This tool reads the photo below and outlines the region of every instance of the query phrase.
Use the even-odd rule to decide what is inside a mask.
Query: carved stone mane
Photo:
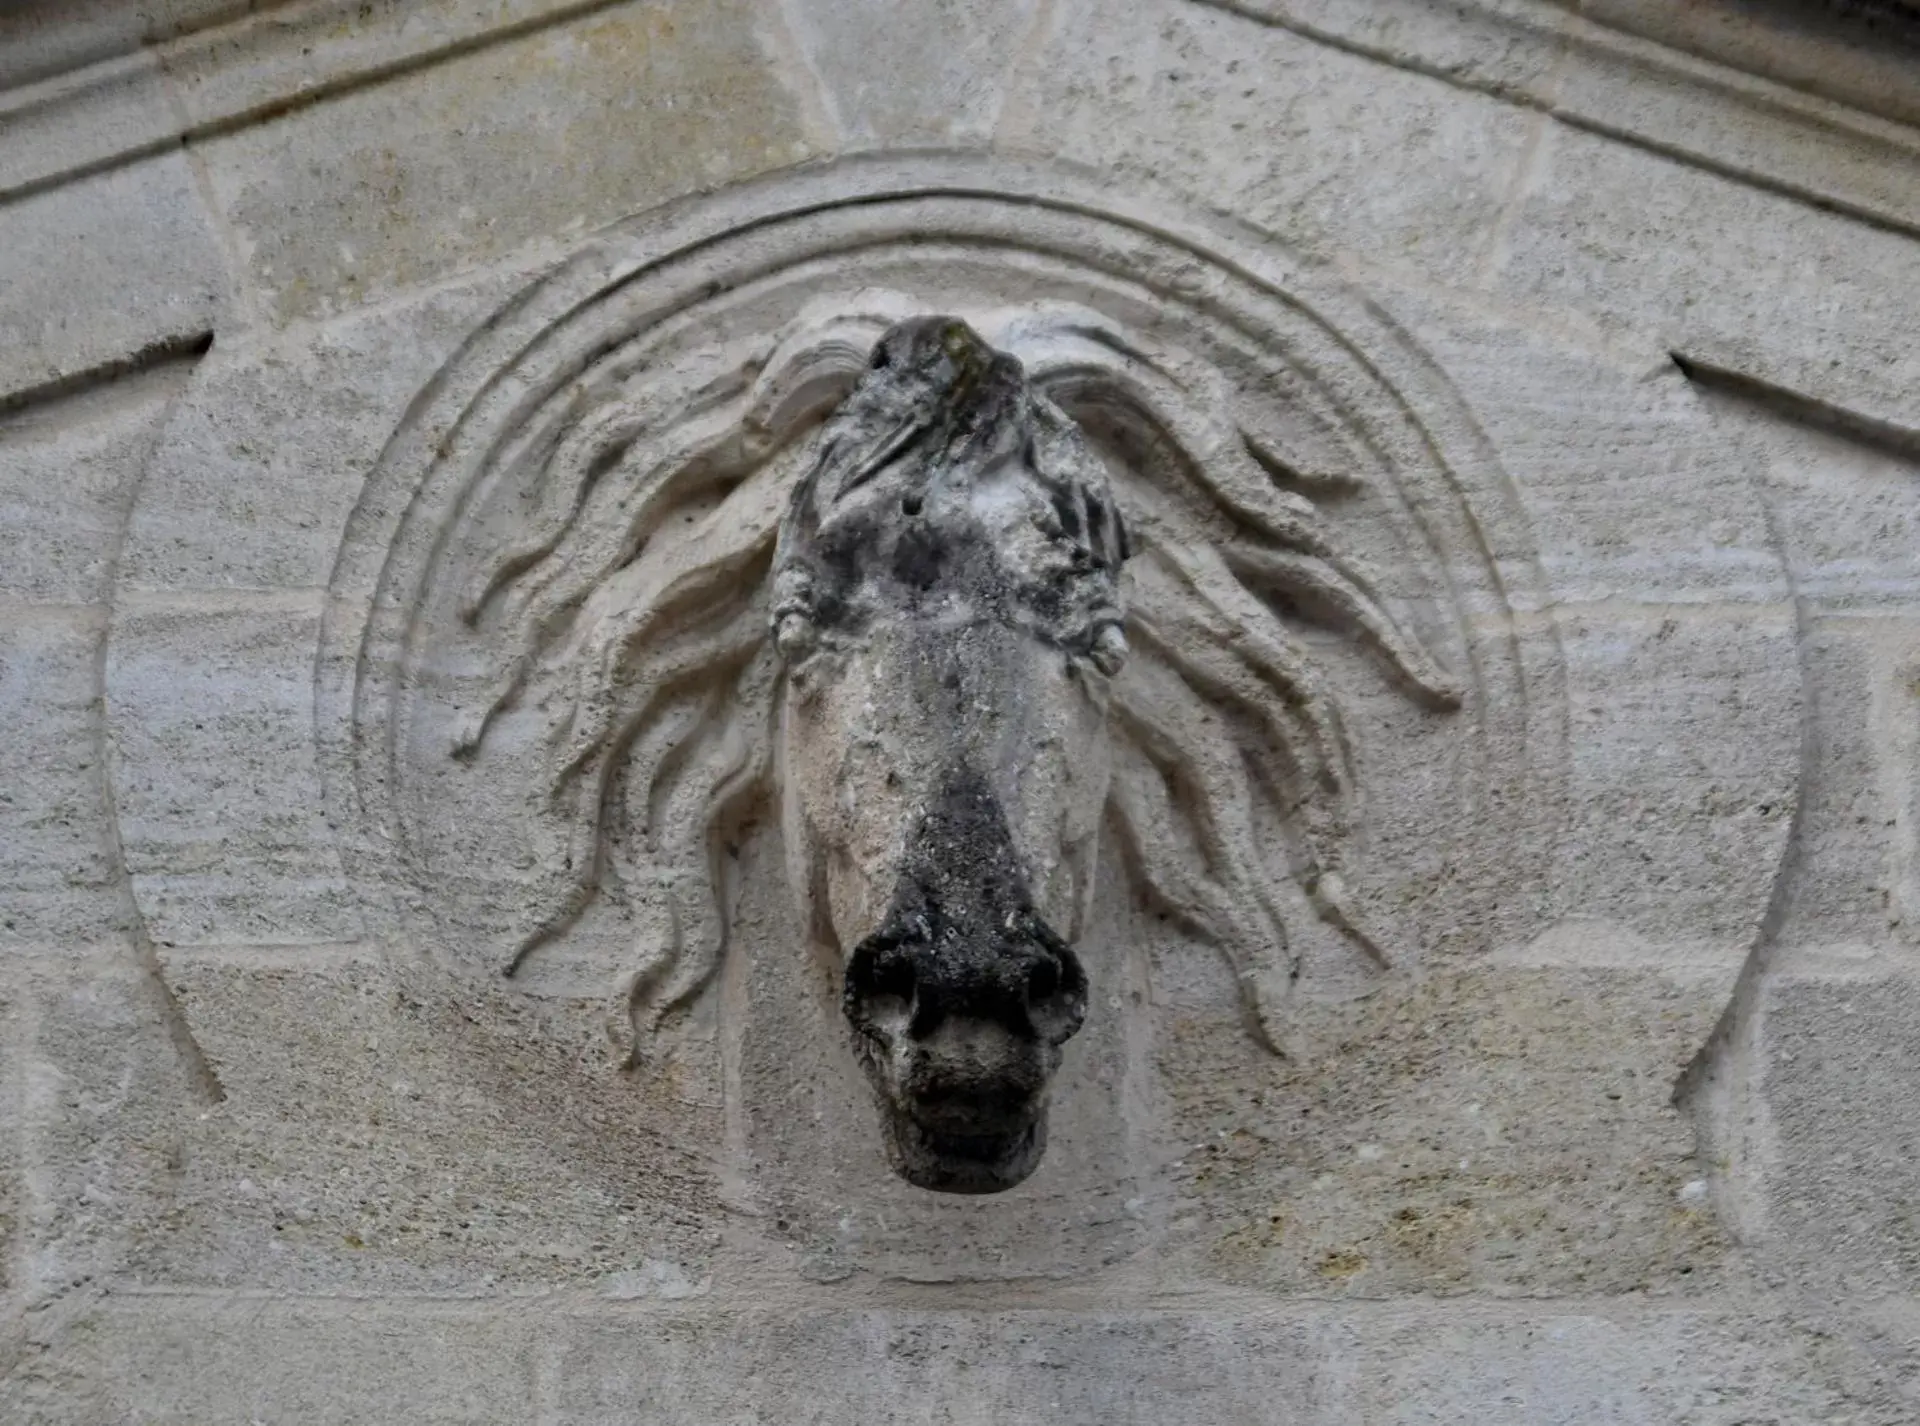
[[[962,320],[918,313],[905,298],[869,293],[805,313],[739,377],[701,393],[680,424],[637,456],[614,427],[555,451],[537,539],[503,553],[466,601],[467,617],[509,629],[514,655],[454,749],[472,757],[503,709],[528,703],[547,718],[546,794],[535,813],[557,849],[554,890],[506,967],[510,975],[611,886],[629,905],[640,945],[628,992],[637,1057],[654,1028],[706,985],[728,939],[721,849],[769,798],[778,801],[790,875],[813,944],[837,975],[857,1048],[880,1094],[893,1162],[914,1183],[973,1192],[1005,1187],[1029,1173],[1044,1144],[1045,1085],[1086,1009],[1086,975],[1073,951],[1092,891],[1100,827],[1111,824],[1139,892],[1228,957],[1259,1038],[1281,1049],[1302,927],[1324,921],[1375,963],[1387,957],[1354,916],[1344,879],[1352,768],[1340,711],[1292,620],[1303,615],[1369,647],[1394,682],[1429,708],[1455,707],[1458,691],[1337,544],[1286,452],[1252,435],[1235,388],[1195,361],[1079,308],[1047,306]]]

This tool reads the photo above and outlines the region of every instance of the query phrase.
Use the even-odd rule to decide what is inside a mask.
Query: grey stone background
[[[0,7],[0,1418],[55,1422],[821,1421],[1895,1423],[1920,1419],[1920,407],[1920,39],[1905,20],[1815,4],[1375,0],[375,0],[29,0]],[[1482,444],[1510,482],[1535,587],[1511,612],[1553,676],[1534,695],[1558,717],[1556,804],[1446,875],[1512,886],[1486,924],[1428,925],[1412,988],[1360,1003],[1323,1058],[1275,1063],[1239,1040],[1217,968],[1113,898],[1109,942],[1148,947],[1120,983],[1150,1008],[1075,1042],[1047,1168],[1005,1198],[931,1203],[886,1179],[826,1020],[799,986],[770,846],[749,850],[746,950],[647,1083],[607,1070],[560,1001],[432,995],[409,970],[414,920],[358,874],[316,680],[345,537],[388,439],[472,332],[609,224],[794,168],[934,148],[1025,185],[1049,163],[1096,193],[1242,221],[1428,356],[1458,396],[1455,438]],[[1395,792],[1372,804],[1389,843]]]

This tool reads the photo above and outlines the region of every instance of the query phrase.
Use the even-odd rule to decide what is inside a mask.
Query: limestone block
[[[1592,335],[1471,311],[1460,302],[1387,284],[1383,298],[1446,368],[1511,475],[1524,506],[1554,610],[1549,625],[1566,661],[1570,794],[1554,894],[1560,914],[1611,920],[1690,960],[1705,955],[1737,966],[1759,924],[1786,841],[1799,774],[1801,697],[1796,618],[1758,467],[1746,445],[1728,438],[1676,368],[1657,349],[1599,344]]]
[[[86,393],[34,405],[0,419],[0,522],[9,534],[10,550],[0,570],[0,595],[20,600],[77,604],[104,602],[127,508],[155,438],[190,369],[185,362],[173,362]]]
[[[345,883],[324,817],[313,748],[311,672],[320,621],[316,597],[291,595],[276,603],[261,595],[123,604],[107,655],[106,697],[115,757],[120,836],[137,898],[155,940],[165,943],[238,942],[333,942],[357,939],[361,926],[358,899]]]
[[[1779,1325],[1755,1314],[1435,1308],[1427,1305],[1374,1312],[1128,1311],[1104,1307],[979,1313],[909,1310],[729,1313],[696,1320],[578,1319],[565,1325],[553,1367],[557,1422],[577,1423],[885,1420],[936,1423],[1096,1421],[1124,1425],[1187,1421],[1292,1426],[1429,1426],[1741,1426],[1780,1406],[1779,1421],[1894,1422],[1897,1415],[1836,1387]]]
[[[1631,1310],[1595,1302],[1589,1307],[1557,1310],[1500,1306],[1466,1308],[1395,1306],[1328,1326],[1330,1364],[1320,1390],[1335,1403],[1326,1420],[1344,1426],[1745,1426],[1751,1423],[1895,1423],[1909,1408],[1875,1382],[1858,1358],[1797,1333],[1763,1304],[1691,1312],[1644,1301]]]
[[[1845,1280],[1863,1298],[1920,1292],[1920,1231],[1913,1214],[1920,1197],[1920,1109],[1911,1090],[1920,1054],[1920,990],[1908,976],[1879,974],[1829,977],[1782,975],[1768,985],[1764,1010],[1762,1073],[1775,1153],[1766,1168],[1766,1228],[1770,1256],[1814,1270],[1823,1285]]]
[[[6,253],[6,282],[0,286],[0,394],[35,387],[93,368],[123,361],[127,354],[184,345],[213,328],[226,300],[226,271],[184,157],[177,153],[120,166],[16,201],[0,211],[0,253]]]
[[[1186,0],[1195,9],[1218,11],[1246,31],[1267,25],[1312,40],[1319,45],[1395,64],[1466,87],[1501,94],[1534,93],[1553,76],[1559,49],[1557,16],[1542,13],[1535,0],[1481,0],[1442,11],[1415,0]]]
[[[136,1421],[161,1426],[231,1426],[262,1422],[326,1426],[402,1421],[430,1426],[534,1421],[534,1359],[528,1333],[516,1316],[428,1307],[417,1302],[285,1301],[247,1297],[137,1295],[111,1299],[69,1332],[59,1363],[34,1363],[1,1390],[37,1423]]]
[[[1920,457],[1870,445],[1856,437],[1773,411],[1755,401],[1710,391],[1704,398],[1718,425],[1746,446],[1765,478],[1798,594],[1820,612],[1920,613],[1920,503],[1913,498],[1920,478]]]
[[[1442,8],[1412,0],[1195,0],[1195,4],[1547,114],[1573,128],[1682,161],[1880,225],[1911,233],[1917,216],[1911,185],[1903,180],[1916,155],[1912,129],[1880,118],[1910,113],[1899,43],[1886,54],[1872,54],[1876,19],[1837,5],[1818,11],[1785,5],[1754,27],[1758,43],[1725,43],[1755,9],[1730,5],[1673,6],[1658,0],[1604,0],[1583,7],[1570,0],[1481,0]],[[1823,45],[1817,31],[1823,18],[1852,33],[1852,46]],[[1739,71],[1712,62],[1722,50],[1742,55]],[[1633,30],[1662,33],[1679,48],[1639,40]],[[1819,90],[1842,98],[1840,106],[1815,96]]]
[[[208,142],[203,149],[214,192],[249,253],[248,275],[279,320],[333,312],[558,235],[588,229],[683,193],[814,156],[797,104],[756,39],[756,5],[645,3],[606,7],[576,22],[481,48]]]
[[[1590,313],[1618,332],[1640,333],[1670,349],[1893,421],[1906,411],[1920,368],[1910,335],[1920,314],[1920,248],[1907,235],[1855,223],[1806,204],[1564,127],[1551,129],[1509,238],[1496,282],[1499,292],[1517,302]]]
[[[1907,81],[1905,46],[1898,42],[1902,20],[1895,5],[1879,13],[1846,7],[1674,6],[1662,0],[1587,0],[1581,12],[1592,20],[1727,64],[1742,72],[1770,75],[1795,88],[1823,94],[1910,122],[1920,121],[1920,96]]]
[[[1388,1297],[1409,1293],[1709,1292],[1729,1248],[1703,1197],[1684,1193],[1699,1174],[1692,1126],[1671,1104],[1674,1082],[1711,1031],[1729,996],[1734,968],[1673,967],[1656,954],[1602,968],[1590,943],[1583,963],[1523,962],[1440,970],[1382,986],[1364,1000],[1301,1007],[1301,1048],[1283,1062],[1252,1044],[1235,1019],[1183,997],[1154,1016],[1153,1047],[1173,1257],[1197,1274],[1289,1294]],[[1164,978],[1193,952],[1164,946],[1157,961]]]
[[[125,908],[112,855],[103,777],[97,674],[100,617],[86,612],[16,609],[0,626],[0,727],[6,728],[6,773],[0,780],[0,945],[27,944],[73,951],[125,933]]]
[[[187,1125],[200,1106],[191,1077],[171,1042],[159,1011],[160,993],[128,948],[82,960],[29,962],[11,977],[30,1002],[29,1032],[18,1047],[23,1098],[23,1159],[27,1174],[22,1216],[24,1291],[30,1301],[42,1306],[84,1289],[96,1289],[117,1274],[130,1251],[157,1232],[184,1163]]]
[[[1767,514],[1761,468],[1742,444],[1726,440],[1713,415],[1662,350],[1649,344],[1610,348],[1518,317],[1473,311],[1457,300],[1384,284],[1382,297],[1447,370],[1519,488],[1553,598],[1561,602],[1694,603],[1717,600],[1777,602],[1788,596],[1785,570]]]
[[[1778,939],[1783,946],[1830,955],[1870,956],[1897,941],[1910,904],[1900,892],[1911,876],[1911,853],[1903,826],[1910,825],[1911,809],[1901,794],[1911,787],[1913,770],[1898,744],[1887,738],[1904,707],[1911,723],[1915,701],[1887,654],[1901,633],[1911,647],[1920,630],[1907,622],[1840,617],[1812,622],[1802,645],[1810,694],[1807,756],[1796,848],[1791,862]]]
[[[9,1088],[5,1098],[0,1100],[0,1313],[18,1311],[24,1291],[24,1218],[27,1211],[26,1182],[23,1159],[26,1129],[23,1097],[17,1090],[24,1083],[25,1065],[23,1051],[30,1032],[29,1012],[19,987],[0,985],[0,1082]]]
[[[65,1391],[53,1392],[45,1362],[10,1380],[7,1390],[49,1423],[127,1419],[212,1426],[262,1421],[355,1422],[403,1417],[424,1422],[685,1423],[880,1421],[943,1423],[1098,1421],[1123,1426],[1174,1421],[1300,1426],[1740,1426],[1759,1420],[1889,1426],[1901,1418],[1884,1401],[1834,1385],[1832,1366],[1768,1312],[1425,1306],[1342,1312],[1078,1309],[973,1311],[896,1307],[737,1308],[697,1315],[679,1311],[618,1312],[527,1306],[505,1319],[471,1303],[291,1300],[141,1294],[108,1300],[71,1333]]]
[[[1862,111],[1808,100],[1781,86],[1730,76],[1667,51],[1582,27],[1574,61],[1566,65],[1551,91],[1554,112],[1593,132],[1633,136],[1654,151],[1709,155],[1718,171],[1786,183],[1790,190],[1835,196],[1846,206],[1911,230],[1920,208],[1904,175],[1916,157],[1913,132],[1898,125],[1877,123]],[[1784,56],[1812,49],[1801,37],[1779,37],[1771,47]],[[1725,16],[1737,13],[1732,7],[1669,7]],[[1877,97],[1867,86],[1855,100],[1873,108]],[[1731,88],[1745,102],[1729,102]]]
[[[131,7],[114,0],[15,0],[0,17],[0,87],[29,84],[36,79],[71,71],[128,53],[141,45],[163,40],[253,11],[267,10],[286,0],[166,0],[165,5],[147,4]]]
[[[1390,68],[1215,9],[1171,0],[1102,0],[1064,8],[1043,53],[1008,100],[998,141],[1113,171],[1143,171],[1312,250],[1341,249],[1460,282],[1473,278],[1493,233],[1503,195],[1517,171],[1530,121],[1524,112],[1412,73]]]
[[[204,362],[191,392],[170,420],[153,455],[128,532],[121,583],[131,589],[324,587],[346,522],[372,464],[406,407],[473,324],[503,296],[502,285],[520,279],[511,273],[484,277],[322,324],[303,323],[285,334],[249,333],[219,345]]]
[[[555,1356],[556,1422],[584,1426],[664,1419],[680,1422],[887,1420],[920,1423],[1099,1421],[1120,1426],[1166,1421],[1316,1423],[1322,1420],[1313,1329],[1300,1321],[1185,1314],[1086,1312],[971,1313],[883,1310],[714,1314],[703,1321],[585,1320],[568,1324]]]
[[[66,72],[56,70],[40,80],[9,88],[0,82],[0,195],[11,199],[31,190],[56,186],[78,174],[136,153],[157,151],[167,146],[176,128],[158,63],[149,54],[131,53]],[[85,59],[85,53],[28,55],[16,59],[18,49],[0,36],[0,67],[18,63],[29,76],[37,60],[56,67],[65,59]],[[108,18],[123,20],[134,13],[119,5],[104,5]]]
[[[826,104],[849,144],[979,142],[991,134],[1010,76],[1037,57],[1034,30],[1045,8],[1034,0],[946,0],[908,10],[884,0],[799,0],[785,7],[795,41],[824,87]]]
[[[1749,1112],[1748,1135],[1759,1148],[1750,1185],[1755,1197],[1755,1256],[1761,1267],[1788,1285],[1808,1319],[1873,1356],[1909,1395],[1920,1387],[1916,1305],[1920,1305],[1920,1239],[1913,1206],[1920,1201],[1920,1119],[1912,1091],[1920,1036],[1920,990],[1905,966],[1894,972],[1871,970],[1803,975],[1784,970],[1767,983],[1759,1009],[1758,1096]]]
[[[56,5],[45,0],[22,0],[0,18],[0,88],[25,84],[46,76],[77,68],[131,50],[151,34],[155,23],[149,15],[106,0],[70,0]]]
[[[429,974],[400,974],[369,947],[162,951],[167,980],[226,1097],[198,1122],[168,1232],[144,1240],[131,1270],[148,1283],[301,1291],[463,1292],[523,1285],[618,1286],[630,1274],[629,1295],[703,1291],[718,1242],[713,1161],[721,1135],[711,1056],[661,1057],[640,1074],[622,1072],[595,1015],[553,1001],[530,1007],[478,986],[454,987]]]
[[[1616,919],[1657,944],[1686,948],[1684,956],[1738,966],[1759,929],[1793,819],[1801,746],[1800,675],[1792,607],[1784,605],[1573,606],[1555,616],[1568,659],[1571,761],[1569,791],[1574,815],[1563,848],[1557,883],[1566,913]]]
[[[185,121],[205,131],[281,114],[332,95],[426,67],[459,54],[574,20],[623,0],[418,0],[403,7],[364,5],[355,0],[298,3],[294,0],[174,0],[169,7],[183,30],[199,31],[186,42],[165,46],[161,56]],[[218,16],[221,8],[252,14]]]

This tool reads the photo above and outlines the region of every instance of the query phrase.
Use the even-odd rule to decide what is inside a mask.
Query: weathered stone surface
[[[1577,10],[1571,0],[1474,0],[1439,11],[1422,0],[1191,0],[1200,5],[1540,113],[1627,149],[1675,158],[1706,172],[1912,235],[1920,218],[1911,184],[1903,181],[1916,151],[1912,128],[1878,117],[1911,113],[1911,103],[1882,77],[1902,65],[1901,41],[1885,54],[1875,27],[1888,18],[1877,3],[1664,6],[1657,0],[1604,0]],[[1746,73],[1658,44],[1646,44],[1629,31],[1644,28],[1629,12],[1657,10],[1665,33],[1737,31],[1755,8],[1765,12],[1751,29],[1764,36],[1745,55]],[[1822,44],[1823,22],[1850,32],[1848,45]],[[1818,97],[1817,90],[1842,98],[1842,105]]]
[[[276,0],[169,0],[163,5],[128,6],[113,0],[16,0],[0,18],[0,51],[6,58],[0,65],[0,86],[20,85],[124,55],[146,42],[161,41],[241,15],[248,11],[270,9]]]
[[[755,37],[756,7],[646,3],[611,6],[568,25],[497,44],[207,143],[204,153],[214,192],[248,253],[248,275],[277,319],[334,313],[396,289],[588,229],[674,196],[806,159],[817,151],[797,106]]]
[[[1905,51],[1914,35],[1913,6],[1898,0],[1882,5],[1671,6],[1660,0],[1586,0],[1582,13],[1598,21],[1734,67],[1778,78],[1787,84],[1911,121],[1920,120],[1920,98],[1904,80]]]
[[[18,986],[0,988],[0,1084],[6,1085],[6,1097],[0,1100],[0,1255],[0,1311],[11,1317],[23,1308],[26,1274],[22,1271],[28,1203],[25,1167],[26,1123],[22,1090],[26,1068],[24,1052],[31,1033],[30,1011]]]
[[[756,956],[744,989],[739,1048],[745,1186],[804,1277],[831,1282],[861,1273],[941,1283],[1070,1278],[1131,1257],[1152,1242],[1164,1192],[1156,1182],[1151,1125],[1144,1116],[1145,1069],[1128,1050],[1139,1034],[1139,1004],[1147,990],[1125,946],[1130,925],[1121,895],[1103,895],[1081,948],[1092,988],[1086,1028],[1065,1046],[1051,1095],[1048,1153],[1026,1183],[988,1198],[933,1195],[910,1187],[888,1172],[880,1124],[848,1047],[834,989],[816,967],[797,954]],[[742,907],[742,935],[775,947],[796,946],[800,926],[785,907]],[[842,1147],[823,1157],[822,1142]]]
[[[1727,1315],[1662,1308],[1637,1313],[1553,1311],[1402,1309],[1331,1332],[1337,1345],[1323,1391],[1337,1402],[1327,1418],[1344,1426],[1366,1423],[1497,1423],[1501,1426],[1589,1426],[1741,1426],[1750,1422],[1892,1423],[1906,1409],[1853,1358],[1799,1338],[1785,1323],[1769,1322],[1761,1311]],[[1850,1371],[1854,1386],[1838,1384]]]
[[[127,533],[120,580],[128,591],[319,588],[326,585],[346,522],[371,467],[403,411],[467,332],[520,278],[512,271],[445,286],[413,300],[397,301],[335,320],[222,343],[200,366],[193,386],[160,434],[143,479],[136,517]]]
[[[1692,1127],[1671,1105],[1672,1086],[1724,1007],[1731,972],[1665,968],[1652,958],[1611,967],[1512,964],[1482,971],[1436,972],[1414,987],[1388,987],[1364,1002],[1314,1009],[1315,1048],[1279,1065],[1247,1046],[1231,1021],[1190,1008],[1168,1011],[1156,1027],[1157,1092],[1167,1100],[1174,1237],[1205,1274],[1291,1293],[1389,1297],[1400,1293],[1706,1291],[1729,1248],[1704,1200],[1683,1192],[1698,1175]]]
[[[422,1303],[369,1312],[364,1301],[314,1299],[277,1304],[247,1297],[136,1295],[115,1298],[72,1328],[61,1360],[30,1362],[8,1386],[27,1421],[132,1421],[203,1426],[271,1421],[337,1426],[395,1419],[434,1424],[533,1421],[536,1364],[526,1328],[515,1320],[452,1314]]]
[[[357,898],[346,884],[323,815],[313,748],[311,674],[320,617],[315,598],[297,593],[279,598],[234,596],[124,604],[118,612],[107,656],[105,697],[115,759],[119,833],[136,897],[155,940],[167,944],[339,942],[357,939],[363,926]]]
[[[1920,927],[1920,419],[1912,408],[1920,145],[1895,46],[1858,44],[1863,7],[1518,0],[781,1],[477,0],[27,4],[0,15],[0,1320],[0,1419],[42,1422],[1042,1420],[1905,1426],[1920,1390],[1920,1250],[1911,1231],[1914,928]],[[848,1029],[895,1015],[880,952],[911,947],[913,905],[1006,893],[1008,862],[1085,977],[1049,1086],[1047,1153],[998,1194],[930,1194],[895,1176]],[[888,580],[1014,616],[949,699],[852,639],[914,607]],[[1092,563],[1095,473],[1136,540],[1099,600],[1035,597],[1040,555]],[[961,1048],[977,1092],[1062,988],[1005,980]],[[1006,834],[948,837],[970,806],[930,755],[1012,728],[990,762]],[[874,341],[905,317],[969,323],[947,384]],[[786,685],[822,649],[857,662],[810,727]],[[835,520],[868,500],[872,539],[778,540],[783,510]],[[941,581],[936,565],[971,550],[971,518],[1020,579]],[[1112,725],[1069,726],[1077,659],[1110,681]],[[965,967],[907,956],[916,1001],[969,995]],[[1042,392],[1070,427],[993,406]],[[885,400],[814,439],[850,391]],[[1062,481],[1062,429],[1087,442]]]
[[[1051,17],[1039,0],[945,0],[908,10],[884,0],[795,0],[784,7],[796,44],[823,87],[825,105],[850,144],[978,142],[992,134],[1009,81],[1037,59],[1043,49],[1036,29]]]
[[[0,516],[15,546],[0,575],[0,596],[35,603],[103,604],[136,487],[163,421],[192,369],[187,362],[169,362],[154,370],[66,398],[33,404],[0,421]]]
[[[177,1181],[170,1231],[148,1236],[130,1261],[135,1276],[150,1283],[309,1291],[461,1292],[564,1284],[609,1289],[631,1278],[631,1294],[703,1291],[718,1242],[715,1155],[720,1135],[710,1063],[697,1046],[684,1060],[657,1056],[648,1075],[623,1074],[594,1014],[557,1004],[517,1008],[482,989],[396,973],[369,947],[161,952],[169,985],[225,1096],[202,1115]]]
[[[66,1299],[98,1292],[117,1276],[143,1243],[161,1237],[185,1161],[192,1114],[202,1107],[189,1068],[183,1065],[161,1019],[161,989],[137,962],[130,946],[88,957],[24,962],[9,973],[23,1000],[25,1034],[15,1051],[22,1103],[21,1152],[26,1169],[21,1209],[23,1295],[31,1314],[59,1308]]]
[[[1694,604],[1709,602],[1782,603],[1790,596],[1786,570],[1761,483],[1766,468],[1756,453],[1718,428],[1718,405],[1698,395],[1672,362],[1642,346],[1606,346],[1595,333],[1570,323],[1558,330],[1517,313],[1490,314],[1459,299],[1391,287],[1385,298],[1459,385],[1485,435],[1496,444],[1528,510],[1539,557],[1555,600],[1565,603]]]
[[[1794,655],[1795,620],[1790,606],[1575,606],[1555,616],[1568,654],[1572,805],[1577,809],[1556,879],[1568,913],[1617,919],[1658,944],[1690,947],[1685,959],[1706,958],[1737,968],[1758,931],[1779,869],[1795,807],[1800,740],[1800,669]]]
[[[1913,497],[1920,474],[1920,453],[1877,448],[1839,430],[1822,429],[1815,421],[1769,409],[1762,401],[1714,391],[1705,397],[1717,425],[1743,444],[1770,487],[1785,554],[1793,570],[1798,594],[1820,613],[1920,613],[1920,507]]]
[[[1503,196],[1519,170],[1531,121],[1525,114],[1423,77],[1378,65],[1186,0],[1115,1],[1063,7],[1044,50],[1006,104],[999,141],[1099,167],[1152,175],[1314,250],[1351,252],[1456,281],[1472,281],[1494,237]]]
[[[1554,128],[1543,143],[1539,170],[1529,181],[1495,280],[1499,293],[1514,302],[1576,311],[1597,318],[1615,333],[1820,396],[1887,419],[1908,415],[1920,361],[1908,339],[1920,293],[1920,247],[1910,235],[1859,224],[1793,200],[1570,129]],[[1711,241],[1672,241],[1675,234],[1712,234]],[[1831,380],[1837,362],[1849,373],[1844,383]]]
[[[1902,713],[1912,714],[1913,695],[1887,666],[1889,633],[1896,629],[1912,641],[1920,631],[1882,620],[1828,618],[1809,625],[1802,647],[1811,699],[1803,801],[1777,938],[1782,946],[1820,954],[1869,957],[1912,936],[1900,929],[1913,904],[1904,892],[1912,877],[1907,827],[1911,812],[1902,793],[1910,788],[1915,769],[1889,734],[1898,732]]]
[[[0,252],[7,253],[7,281],[0,289],[0,395],[36,388],[96,368],[125,362],[131,354],[187,345],[211,330],[225,309],[227,286],[225,266],[185,158],[175,154],[115,168],[0,207]]]
[[[126,930],[126,908],[112,852],[112,832],[106,800],[98,687],[98,655],[102,617],[89,611],[39,610],[14,606],[0,631],[0,725],[8,729],[6,772],[0,787],[0,843],[6,851],[6,877],[0,885],[0,945],[28,945],[75,950],[113,939]]]
[[[1875,1351],[1911,1388],[1919,1378],[1912,1333],[1913,1305],[1920,1282],[1920,1241],[1912,1212],[1920,1192],[1916,1167],[1920,1125],[1911,1091],[1920,1025],[1920,997],[1909,974],[1869,972],[1814,976],[1783,974],[1769,985],[1761,1016],[1759,1127],[1765,1155],[1751,1166],[1759,1181],[1766,1261],[1794,1285],[1807,1313]]]
[[[1754,1419],[1875,1425],[1898,1419],[1883,1405],[1834,1385],[1826,1365],[1771,1318],[1670,1310],[1631,1315],[1599,1310],[1416,1307],[1315,1316],[1299,1312],[1131,1311],[1096,1308],[987,1312],[898,1309],[607,1313],[532,1307],[505,1321],[467,1304],[425,1303],[371,1309],[366,1303],[143,1296],[116,1299],[76,1328],[68,1399],[109,1420],[136,1409],[155,1422],[362,1421],[398,1406],[419,1421],[685,1422],[827,1421],[866,1416],[905,1422],[1202,1421],[1328,1426],[1440,1422],[1500,1426],[1739,1426]],[[359,1373],[325,1370],[343,1358],[363,1364]]]

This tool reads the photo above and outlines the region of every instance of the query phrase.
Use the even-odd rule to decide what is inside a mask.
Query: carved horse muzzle
[[[869,370],[821,431],[780,533],[774,579],[774,638],[789,671],[780,744],[786,842],[815,943],[836,960],[856,1050],[877,1092],[892,1163],[913,1184],[955,1192],[997,1192],[1025,1179],[1044,1152],[1048,1085],[1087,1010],[1087,974],[1072,947],[1086,920],[1100,821],[1108,790],[1107,682],[1127,653],[1115,583],[1128,546],[1099,461],[1067,417],[1030,388],[1020,364],[951,317],[901,321],[878,342]]]

